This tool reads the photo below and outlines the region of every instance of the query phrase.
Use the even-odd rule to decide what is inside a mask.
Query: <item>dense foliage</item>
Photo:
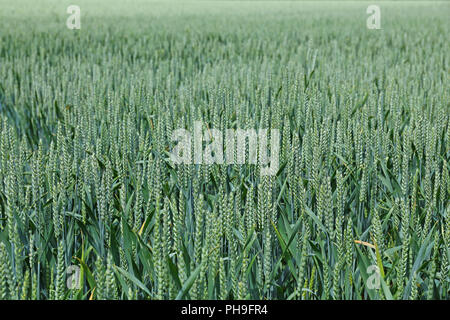
[[[161,3],[81,2],[81,30],[68,30],[65,25],[67,3],[51,1],[31,5],[29,0],[1,4],[0,46],[0,299],[409,299],[448,299],[450,254],[449,177],[450,138],[449,117],[448,3],[382,3],[382,30],[366,30],[366,3],[248,2],[175,2]],[[202,121],[205,129],[271,128],[280,130],[280,164],[276,176],[260,176],[260,164],[175,165],[169,158],[172,131],[181,127],[192,131],[194,121]]]

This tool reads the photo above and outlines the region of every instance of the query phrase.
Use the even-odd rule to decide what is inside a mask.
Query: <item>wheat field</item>
[[[436,1],[381,1],[381,30],[366,28],[368,1],[95,1],[40,1],[20,0],[0,3],[0,299],[48,300],[250,299],[287,300],[448,299],[450,252],[450,166],[449,3]],[[174,163],[170,156],[175,144],[172,138],[177,129],[192,131],[199,122],[204,136],[228,130],[276,129],[280,136],[270,134],[270,145],[279,144],[279,152],[270,153],[280,159],[273,175],[261,175],[262,163],[235,163],[236,149],[224,150],[230,163]],[[80,5],[81,29],[67,29],[68,5]],[[209,143],[200,140],[201,151]]]

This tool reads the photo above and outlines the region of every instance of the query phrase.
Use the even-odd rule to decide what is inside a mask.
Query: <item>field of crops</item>
[[[450,254],[450,169],[449,2],[381,2],[381,30],[366,29],[368,2],[210,1],[92,1],[20,0],[0,2],[0,299],[413,299],[448,299]],[[269,150],[273,174],[262,174],[264,164],[236,161],[237,150],[226,147],[224,163],[175,163],[171,155],[176,144],[172,134],[182,128],[192,133],[199,122],[204,142],[188,145],[192,157],[202,156],[212,132],[223,136],[228,129],[269,130]],[[66,27],[68,5],[81,6],[81,30],[71,30]],[[242,149],[250,150],[250,136]]]

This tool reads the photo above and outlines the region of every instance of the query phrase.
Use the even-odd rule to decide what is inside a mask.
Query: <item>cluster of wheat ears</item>
[[[330,16],[327,7],[307,10],[300,5],[264,4],[253,11],[248,8],[232,10],[233,3],[220,4],[230,9],[225,16],[211,5],[188,4],[177,14],[159,6],[152,20],[140,15],[96,17],[95,11],[83,21],[81,30],[65,30],[63,16],[32,17],[18,28],[13,16],[1,20],[0,48],[0,299],[448,299],[450,254],[449,175],[450,150],[448,29],[445,15],[419,7],[420,15],[402,15],[403,9],[393,5],[382,31],[360,29],[364,22],[364,10],[338,9]],[[174,146],[171,136],[175,129],[193,130],[195,120],[224,132],[228,129],[275,129],[280,131],[279,167],[275,175],[260,175],[261,164],[174,164],[168,155]]]

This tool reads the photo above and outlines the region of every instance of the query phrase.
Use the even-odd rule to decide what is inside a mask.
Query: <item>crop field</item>
[[[157,299],[228,300],[290,300],[449,299],[450,231],[450,54],[450,2],[430,1],[191,1],[93,1],[19,0],[0,2],[0,300],[152,300]],[[366,8],[373,3],[379,5],[381,29],[368,29]],[[69,5],[80,6],[80,29],[68,29]]]

